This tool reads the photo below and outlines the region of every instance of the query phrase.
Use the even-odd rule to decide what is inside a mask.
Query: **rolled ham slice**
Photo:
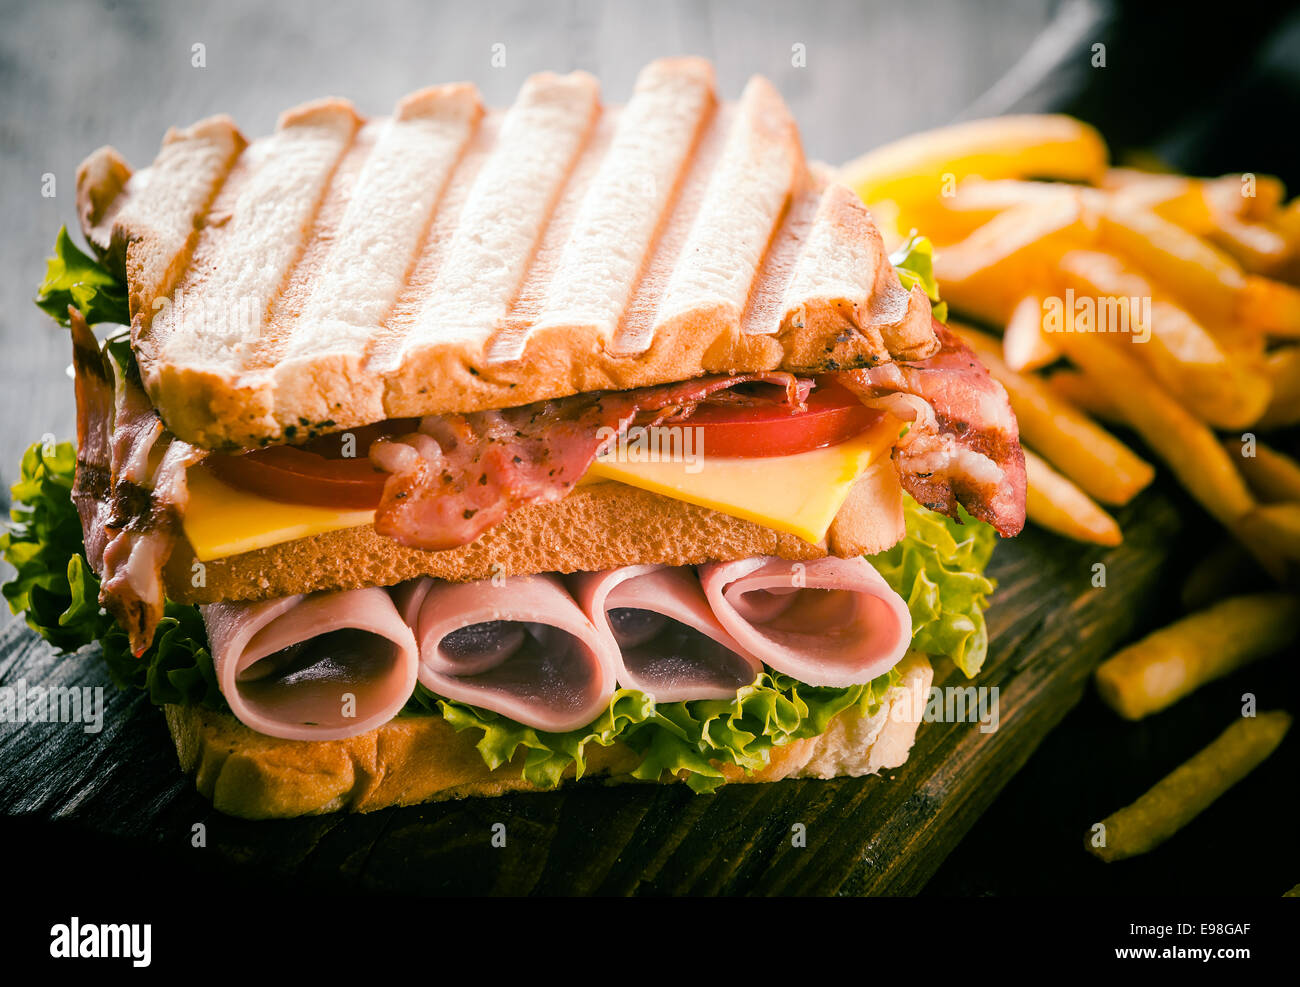
[[[758,557],[736,561],[703,565],[699,568],[700,581],[715,616],[726,631],[744,648],[770,667],[810,685],[840,687],[865,683],[888,671],[902,658],[911,641],[912,627],[907,605],[864,558],[827,558],[798,563],[771,557]]]
[[[616,690],[617,651],[592,625],[556,575],[544,574],[453,584],[426,578],[405,584],[396,591],[399,610],[414,632],[419,654],[418,680],[434,694],[500,713],[527,726],[550,732],[561,732],[588,725],[604,711]]]
[[[579,573],[569,577],[576,601],[599,632],[609,640],[618,657],[618,685],[639,689],[661,702],[733,698],[738,689],[753,682],[763,667],[760,661],[737,643],[713,614],[693,568],[640,564],[596,573]]]
[[[413,633],[401,617],[388,592],[380,587],[292,596],[256,603],[216,603],[201,607],[220,688],[236,717],[249,727],[268,736],[306,740],[341,739],[365,732],[389,721],[410,698],[416,683],[418,654]]]

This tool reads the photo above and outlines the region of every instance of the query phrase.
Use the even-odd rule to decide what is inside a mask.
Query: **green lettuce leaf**
[[[889,257],[898,272],[903,287],[909,291],[917,284],[921,285],[931,303],[934,317],[941,322],[946,322],[948,313],[947,303],[941,300],[933,266],[934,251],[932,242],[926,237],[918,235],[914,229],[909,239]]]
[[[130,324],[126,286],[96,260],[76,247],[63,226],[57,237],[53,256],[47,260],[47,272],[34,302],[65,327],[69,324],[67,311],[69,305],[76,307],[90,325],[109,323]]]
[[[988,636],[984,613],[996,583],[983,574],[997,539],[992,528],[962,512],[961,522],[926,509],[908,497],[905,506],[907,536],[893,548],[868,558],[890,585],[907,603],[913,619],[913,648],[933,655],[947,655],[969,678],[977,674],[987,654]]]
[[[585,774],[588,745],[608,747],[617,740],[626,743],[642,757],[632,776],[645,781],[678,776],[697,792],[711,792],[725,780],[723,766],[735,766],[749,773],[767,766],[772,748],[821,734],[835,715],[853,706],[868,715],[879,707],[887,690],[900,679],[893,669],[872,682],[841,689],[812,687],[777,673],[763,672],[731,700],[704,700],[659,704],[639,690],[619,689],[602,715],[590,726],[564,733],[548,733],[523,726],[498,714],[438,697],[419,686],[405,712],[414,715],[437,711],[458,731],[475,728],[483,733],[476,746],[490,769],[509,762],[523,749],[522,777],[541,787],[557,786],[571,766],[577,778]]]
[[[80,519],[71,498],[76,448],[69,442],[53,445],[32,444],[22,456],[19,481],[11,487],[12,505],[8,530],[0,534],[0,554],[16,569],[16,576],[0,588],[13,613],[24,613],[27,625],[65,654],[74,651],[106,633],[114,621],[98,607],[98,581],[84,561]]]

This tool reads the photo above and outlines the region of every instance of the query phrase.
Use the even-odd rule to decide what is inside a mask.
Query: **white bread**
[[[757,524],[616,482],[581,484],[560,502],[528,506],[512,514],[467,546],[433,553],[405,547],[365,526],[327,533],[204,563],[201,584],[196,586],[193,550],[184,538],[177,544],[164,570],[168,598],[186,603],[263,599],[318,590],[387,586],[424,574],[457,582],[539,572],[596,571],[622,565],[656,563],[683,565],[769,555],[795,560],[870,554],[892,547],[905,535],[902,493],[892,461],[884,456],[862,474],[829,529],[823,546]]]
[[[288,111],[273,134],[248,144],[225,116],[170,133],[153,165],[135,174],[110,147],[96,151],[78,171],[78,207],[86,238],[129,279],[133,343],[148,394],[175,435],[202,448],[250,447],[397,417],[506,407],[580,392],[667,383],[713,372],[833,370],[927,356],[937,348],[924,292],[903,290],[870,215],[849,189],[812,177],[787,107],[768,82],[755,77],[735,105],[719,106],[709,63],[686,57],[654,62],[643,71],[627,107],[602,109],[596,81],[584,73],[532,76],[508,112],[485,112],[472,85],[438,86],[404,98],[391,118],[363,120],[346,100],[327,99]]]
[[[439,716],[399,717],[368,733],[338,741],[288,741],[256,734],[229,714],[169,704],[164,711],[182,769],[194,773],[196,786],[223,813],[253,819],[279,818],[347,810],[365,812],[387,807],[537,789],[522,778],[520,758],[489,772],[476,748],[479,730],[458,733]],[[764,782],[792,778],[858,777],[897,767],[906,761],[918,728],[916,695],[928,690],[934,673],[925,655],[909,653],[898,666],[902,679],[872,716],[864,718],[851,711],[836,716],[822,735],[772,749],[769,767],[748,776],[732,765],[724,769],[729,782]],[[592,744],[586,748],[588,775],[626,783],[639,758],[629,747],[617,742],[607,749]]]

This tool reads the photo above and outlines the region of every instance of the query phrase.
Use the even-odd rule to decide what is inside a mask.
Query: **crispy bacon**
[[[405,545],[430,550],[444,550],[468,544],[511,512],[528,504],[552,502],[565,496],[608,443],[634,424],[648,426],[685,417],[696,405],[722,394],[734,394],[738,385],[759,382],[778,385],[782,393],[774,399],[800,410],[812,384],[785,373],[704,377],[679,383],[618,392],[592,392],[503,410],[430,416],[423,419],[417,432],[394,439],[380,439],[369,450],[372,463],[390,473],[375,520],[376,531]],[[743,401],[771,400],[760,395],[744,395]]]
[[[1025,521],[1025,469],[1016,420],[1004,388],[990,376],[973,352],[937,320],[933,325],[942,348],[927,360],[886,364],[874,369],[842,372],[835,376],[868,404],[886,407],[913,423],[893,452],[903,488],[924,506],[956,518],[958,503],[973,516],[989,523],[1003,536],[1016,535]]]
[[[100,602],[128,633],[132,649],[138,656],[148,647],[166,606],[162,570],[180,535],[179,520],[188,496],[185,470],[208,453],[173,437],[166,429],[136,378],[116,372],[78,312],[71,308],[78,432],[78,462],[72,494],[81,518],[88,562],[101,578]]]
[[[100,571],[107,538],[106,526],[111,510],[111,429],[114,413],[114,389],[112,372],[95,338],[77,310],[70,306],[77,427],[77,464],[72,493],[81,521],[88,562],[96,572]]]

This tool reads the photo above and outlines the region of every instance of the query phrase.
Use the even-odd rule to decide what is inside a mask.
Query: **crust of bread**
[[[391,418],[502,408],[589,391],[665,384],[709,373],[837,370],[929,356],[937,347],[923,291],[903,289],[869,213],[849,189],[814,178],[804,158],[796,126],[775,88],[756,77],[736,104],[718,108],[711,66],[696,58],[652,62],[624,110],[601,109],[595,81],[584,74],[532,77],[509,112],[466,113],[479,99],[472,87],[455,87],[444,116],[363,120],[345,100],[324,100],[284,113],[275,134],[248,144],[229,119],[217,116],[170,134],[153,164],[136,175],[110,147],[86,160],[78,175],[78,210],[87,239],[129,281],[133,344],[149,396],[174,435],[203,448],[255,447]],[[411,168],[405,181],[392,176],[419,147],[445,182],[420,223],[389,221],[428,190]],[[419,134],[404,143],[374,136],[402,125],[443,137],[435,153]],[[331,244],[374,245],[348,259],[330,256]],[[243,316],[236,338],[204,321]],[[354,271],[355,286],[321,272]],[[353,196],[375,208],[346,209]],[[537,148],[540,164],[521,151]]]
[[[362,735],[338,741],[290,741],[254,733],[228,713],[168,704],[163,711],[183,770],[194,775],[196,787],[220,812],[250,819],[282,818],[342,811],[368,812],[386,807],[539,790],[521,777],[521,758],[489,771],[476,748],[478,730],[456,731],[438,716],[404,716]],[[822,735],[774,748],[768,767],[748,775],[731,765],[723,769],[729,783],[765,782],[791,778],[857,777],[896,767],[907,761],[919,722],[920,704],[913,699],[930,688],[933,672],[925,655],[910,652],[898,666],[902,679],[870,718],[849,711],[834,718]],[[587,775],[613,783],[630,782],[639,757],[627,746],[618,742],[606,749],[593,744],[587,748]]]
[[[871,554],[894,546],[905,534],[902,494],[892,462],[883,456],[860,476],[820,545],[735,517],[616,482],[582,484],[560,501],[521,508],[467,546],[438,553],[405,547],[365,526],[335,531],[203,563],[201,585],[195,586],[195,555],[182,537],[163,569],[168,598],[185,603],[265,599],[305,592],[392,585],[422,575],[458,582],[542,572],[598,571],[624,565],[657,563],[684,565],[770,555],[792,560]]]

